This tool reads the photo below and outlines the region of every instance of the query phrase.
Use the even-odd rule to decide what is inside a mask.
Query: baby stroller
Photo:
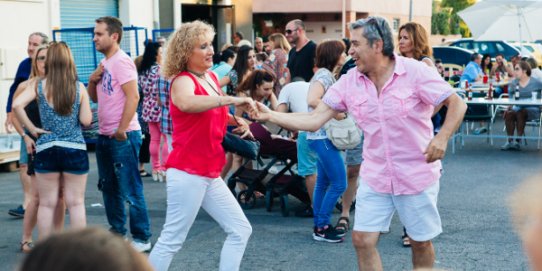
[[[248,189],[240,191],[237,197],[240,204],[243,209],[250,209],[255,207],[256,203],[256,197],[255,190],[265,195],[265,203],[267,212],[272,210],[275,197],[279,197],[282,215],[289,216],[288,199],[288,195],[291,194],[306,204],[310,204],[310,199],[304,184],[304,179],[296,174],[291,168],[297,163],[297,153],[296,142],[290,140],[272,137],[270,132],[262,125],[258,123],[252,123],[250,126],[251,131],[257,141],[260,142],[260,151],[256,161],[262,167],[259,169],[251,169],[249,166],[249,161],[243,164],[239,169],[234,172],[228,180],[228,186],[235,196],[235,187],[237,182],[245,184]],[[279,164],[285,165],[280,171],[273,175],[269,172],[272,167]],[[269,162],[264,163],[264,159]]]

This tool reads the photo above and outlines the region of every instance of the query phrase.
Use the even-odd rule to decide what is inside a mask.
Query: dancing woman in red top
[[[158,271],[167,270],[175,253],[180,250],[201,206],[228,234],[221,253],[219,270],[238,270],[252,229],[247,219],[234,197],[220,177],[221,170],[225,163],[225,154],[221,144],[226,131],[227,124],[235,125],[236,121],[228,113],[228,105],[247,107],[255,106],[250,98],[231,97],[223,94],[215,74],[207,71],[213,64],[212,59],[214,52],[212,43],[215,32],[212,26],[199,21],[184,23],[173,35],[168,45],[166,61],[164,67],[164,76],[172,78],[170,112],[173,124],[173,150],[170,154],[166,165],[167,171],[167,208],[166,219],[162,232],[149,257],[152,266]],[[249,133],[248,126],[244,124],[236,129],[240,132]]]

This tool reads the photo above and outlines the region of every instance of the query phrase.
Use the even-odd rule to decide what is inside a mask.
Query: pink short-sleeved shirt
[[[120,123],[126,100],[126,97],[122,89],[122,85],[133,80],[137,80],[137,71],[134,63],[128,55],[120,49],[115,54],[108,59],[103,59],[101,63],[104,68],[102,79],[97,85],[98,107],[99,133],[102,135],[113,135],[118,127]],[[141,129],[137,119],[137,112],[133,117],[128,127],[127,132]]]
[[[352,69],[327,91],[322,101],[336,111],[348,111],[363,131],[365,136],[363,154],[364,163],[360,171],[361,178],[376,192],[398,195],[418,194],[439,180],[441,173],[441,162],[426,163],[423,153],[433,137],[433,127],[431,119],[434,108],[447,98],[454,93],[450,85],[442,79],[435,69],[428,66],[424,63],[395,55],[395,65],[393,74],[383,88],[379,97],[374,83],[356,68]]]

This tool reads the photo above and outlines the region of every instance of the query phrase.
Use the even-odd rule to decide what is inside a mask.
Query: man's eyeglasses
[[[289,35],[296,31],[297,31],[297,27],[296,29],[291,30],[293,29],[289,29],[285,30],[285,33]]]

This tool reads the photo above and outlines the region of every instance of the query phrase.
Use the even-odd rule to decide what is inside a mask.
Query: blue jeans
[[[345,164],[340,152],[328,139],[319,139],[317,140],[308,140],[310,147],[318,154],[317,167],[317,178],[313,195],[313,203],[314,223],[316,227],[321,228],[330,224],[331,214],[338,199],[346,189],[347,184]]]
[[[137,241],[144,242],[148,241],[151,235],[150,230],[150,224],[146,204],[143,193],[143,186],[139,171],[138,159],[140,147],[142,143],[141,132],[139,131],[126,132],[128,139],[124,141],[119,141],[108,136],[99,135],[96,148],[96,154],[99,173],[99,179],[98,188],[102,191],[105,208],[108,221],[111,227],[110,231],[125,236],[127,231],[125,227],[126,219],[125,202],[129,203],[130,229],[133,239]]]

